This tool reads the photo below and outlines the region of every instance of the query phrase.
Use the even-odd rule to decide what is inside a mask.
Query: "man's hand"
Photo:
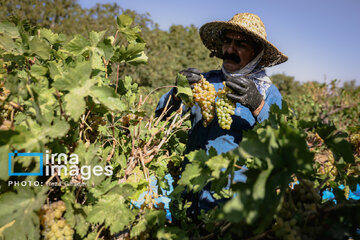
[[[233,79],[226,82],[226,85],[233,90],[233,93],[231,93],[227,94],[228,98],[232,99],[233,101],[238,102],[246,107],[250,109],[250,110],[255,116],[260,112],[258,108],[262,105],[263,105],[263,98],[261,94],[259,92],[254,82],[251,80],[245,78],[242,78],[238,79]]]
[[[186,76],[187,79],[190,85],[197,82],[201,80],[201,71],[199,69],[195,68],[186,68],[188,69],[181,70],[179,73],[185,76]]]

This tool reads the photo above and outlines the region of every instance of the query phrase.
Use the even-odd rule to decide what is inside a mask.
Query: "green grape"
[[[40,221],[42,228],[41,234],[43,235],[45,240],[58,239],[72,239],[74,231],[64,218],[61,217],[66,209],[65,203],[63,201],[53,202],[50,206],[44,205],[40,211]]]
[[[62,212],[58,209],[54,212],[54,216],[58,219],[61,218],[62,214]]]
[[[53,231],[48,231],[46,234],[46,238],[50,238],[56,235],[55,234]]]
[[[224,85],[224,89],[220,89],[217,94],[218,98],[215,104],[216,108],[216,112],[218,117],[218,122],[221,128],[229,130],[231,126],[232,122],[232,118],[231,116],[235,114],[236,103],[235,103],[229,99],[226,95],[227,93],[231,92],[231,89],[226,86],[225,82],[223,82]]]
[[[215,105],[216,92],[214,86],[210,83],[204,78],[202,78],[199,82],[195,83],[192,92],[193,92],[194,100],[199,104],[203,118],[203,124],[205,127],[209,125],[209,123],[213,120],[215,111],[214,103]]]
[[[62,219],[57,222],[57,226],[60,228],[63,228],[65,226],[66,222],[64,219]]]
[[[360,133],[355,133],[351,135],[350,138],[350,143],[354,145],[355,146],[356,146],[360,145]]]
[[[55,230],[55,234],[56,238],[61,238],[63,236],[61,231],[60,231],[58,228],[56,232]]]

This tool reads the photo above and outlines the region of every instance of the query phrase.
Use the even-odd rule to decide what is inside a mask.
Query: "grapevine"
[[[201,79],[201,80],[193,85],[193,93],[195,101],[199,104],[203,118],[203,124],[205,127],[209,125],[209,123],[213,120],[214,116],[215,109],[214,102],[215,104],[216,92],[214,86],[210,83],[204,78]]]
[[[236,103],[235,103],[229,99],[226,95],[227,93],[231,92],[231,89],[226,86],[225,82],[223,82],[224,86],[224,88],[219,90],[217,94],[218,98],[216,102],[216,110],[218,118],[218,122],[221,128],[229,130],[231,125],[232,121],[231,115],[234,115],[234,111],[236,107]]]
[[[72,240],[73,238],[74,231],[71,227],[62,216],[66,209],[65,203],[62,201],[58,201],[49,205],[51,206],[45,205],[43,206],[40,212],[40,219],[43,230],[42,229],[42,234],[45,240]]]

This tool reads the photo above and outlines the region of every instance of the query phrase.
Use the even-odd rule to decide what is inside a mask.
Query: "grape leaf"
[[[87,94],[87,92],[83,92],[82,89],[83,88],[79,88],[70,92],[70,93],[66,95],[64,99],[65,101],[65,108],[67,113],[69,113],[72,118],[76,121],[78,120],[85,110],[86,105],[84,99],[84,98]]]
[[[153,211],[146,211],[144,215],[140,218],[139,222],[132,228],[130,232],[130,236],[133,238],[140,235],[141,233],[151,229],[156,226],[162,226],[165,222],[166,218],[165,217],[165,211],[157,210]]]
[[[50,44],[54,44],[54,43],[58,42],[59,36],[59,35],[60,34],[54,33],[49,29],[42,28],[42,29],[38,30],[40,31],[40,35],[43,39],[44,38],[50,42]]]
[[[177,76],[177,92],[176,96],[181,98],[181,99],[186,106],[192,106],[194,103],[192,91],[190,87],[189,83],[187,79],[184,75],[178,73]]]
[[[95,86],[91,88],[91,90],[90,95],[94,97],[100,101],[103,105],[112,111],[123,111],[125,110],[125,106],[121,100],[119,95],[115,93],[114,89],[105,86],[99,87]]]
[[[81,62],[77,64],[74,68],[71,68],[63,73],[61,77],[57,75],[54,76],[58,76],[53,85],[57,90],[69,90],[73,89],[77,87],[81,87],[85,85],[88,85],[87,81],[89,80],[91,72],[92,71],[91,64],[89,61],[84,61],[86,62]],[[53,65],[54,74],[56,74],[56,70],[60,70],[55,66],[57,65]]]
[[[15,220],[15,223],[10,227],[5,229],[3,233],[6,239],[20,240],[27,239],[40,239],[39,228],[39,218],[36,212],[40,209],[46,198],[47,187],[41,187],[40,191],[35,191],[30,188],[20,187],[22,188],[18,188],[17,193],[12,192],[8,192],[2,195],[0,199],[0,227],[1,227]]]
[[[81,35],[76,35],[70,42],[64,45],[64,49],[68,51],[70,53],[76,56],[81,54],[87,50],[90,45],[90,44],[89,40],[88,40]]]
[[[0,22],[0,33],[9,35],[12,38],[18,38],[20,35],[18,29],[13,23],[7,22]]]
[[[89,40],[92,47],[95,47],[100,41],[103,37],[106,31],[96,32],[95,31],[91,31],[89,34]]]
[[[103,196],[96,204],[91,207],[87,217],[87,220],[92,223],[97,223],[102,224],[103,222],[105,226],[110,228],[111,235],[112,234],[119,232],[125,229],[135,218],[137,210],[130,210],[129,205],[125,203],[125,200],[122,195],[112,193]]]
[[[34,54],[42,58],[43,59],[49,59],[51,52],[51,48],[48,43],[38,37],[34,37],[29,43],[29,50],[30,54]]]

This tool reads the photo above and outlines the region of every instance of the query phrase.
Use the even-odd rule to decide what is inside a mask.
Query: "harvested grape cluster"
[[[216,92],[214,86],[210,83],[204,78],[202,78],[199,82],[195,83],[192,91],[193,91],[194,100],[199,104],[203,118],[203,125],[206,127],[213,120],[215,111],[215,108],[214,103],[215,105]]]
[[[45,240],[72,240],[73,238],[74,231],[71,227],[62,216],[66,209],[65,203],[62,201],[58,201],[48,205],[44,205],[40,212],[40,220],[42,227],[42,234]]]
[[[273,227],[275,233],[276,239],[286,239],[293,240],[314,239],[313,237],[320,233],[321,230],[320,225],[320,220],[317,213],[321,202],[321,196],[315,191],[313,182],[306,180],[302,180],[299,184],[295,185],[293,190],[289,189],[286,189],[284,201],[281,208],[276,217],[276,221]]]
[[[218,118],[218,122],[221,128],[229,130],[232,122],[232,117],[230,116],[234,115],[234,111],[236,107],[236,104],[227,97],[227,93],[231,93],[232,90],[226,86],[225,82],[223,82],[224,88],[219,90],[217,94],[218,98],[215,104],[216,106],[216,111]]]

